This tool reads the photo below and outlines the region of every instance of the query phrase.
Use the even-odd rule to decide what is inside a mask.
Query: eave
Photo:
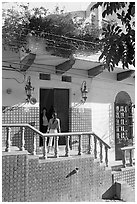
[[[56,66],[55,65],[56,73],[57,74],[62,74],[66,72],[67,71],[72,68],[72,67],[75,63],[75,59],[73,58],[60,64]]]
[[[135,73],[135,70],[127,70],[129,71],[125,71],[123,72],[117,73],[117,81],[121,81],[127,78],[131,77],[131,75]]]
[[[23,58],[24,59],[20,61],[20,71],[27,71],[32,64],[33,64],[36,57],[36,54],[30,53],[28,55]]]
[[[104,66],[103,65],[99,65],[95,67],[88,70],[88,76],[90,77],[94,77],[103,72],[104,68]]]

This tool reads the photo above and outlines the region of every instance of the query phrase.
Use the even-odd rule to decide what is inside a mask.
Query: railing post
[[[95,136],[94,137],[94,157],[96,160],[97,156],[97,140]]]
[[[47,137],[43,136],[43,158],[46,159],[47,159]]]
[[[89,145],[88,154],[91,154],[92,149],[91,144],[91,134],[87,135],[89,136]]]
[[[123,166],[125,169],[126,165],[126,150],[122,150],[122,158]]]
[[[102,142],[100,140],[100,161],[102,164],[103,160],[102,147]]]
[[[58,136],[54,136],[55,145],[54,154],[55,154],[55,158],[58,158],[59,157],[59,153],[58,142],[59,137]]]
[[[70,150],[72,150],[72,136],[70,136]]]
[[[34,133],[33,139],[34,137],[33,146],[33,150],[32,154],[35,155],[36,155],[36,135]]]
[[[82,155],[82,135],[78,135],[79,139],[78,151],[78,155]]]
[[[6,146],[5,150],[6,152],[10,152],[10,142],[11,128],[9,127],[5,128],[7,129],[7,133],[6,142]]]
[[[108,149],[106,145],[105,147],[105,159],[106,167],[108,167]]]
[[[130,156],[129,160],[130,162],[130,166],[133,166],[133,158],[132,149],[130,149]]]
[[[65,154],[66,157],[70,156],[70,152],[69,141],[70,136],[66,136],[66,141]]]
[[[22,127],[21,130],[21,145],[20,150],[23,151],[26,149],[24,147],[25,143],[24,135],[25,131],[25,127]]]

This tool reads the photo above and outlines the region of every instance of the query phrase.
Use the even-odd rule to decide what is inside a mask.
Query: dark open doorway
[[[40,88],[40,114],[44,106],[45,107],[46,107],[48,114],[48,119],[52,118],[51,117],[51,115],[49,113],[52,106],[54,107],[57,113],[59,120],[60,118],[61,128],[61,132],[68,132],[69,130],[69,89],[57,89],[59,88],[51,89],[46,89]],[[64,145],[65,143],[65,137],[60,137],[59,140],[59,145]],[[40,146],[42,146],[43,145],[42,138],[40,138]],[[41,130],[41,118],[40,120],[40,132]]]

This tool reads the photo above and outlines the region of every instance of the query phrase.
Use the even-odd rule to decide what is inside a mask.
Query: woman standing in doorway
[[[41,120],[42,122],[42,132],[45,133],[47,132],[48,126],[47,112],[46,108],[44,107],[42,110]]]
[[[42,133],[46,133],[48,128],[48,121],[47,114],[47,110],[44,106],[41,112],[40,119],[40,130]],[[39,145],[42,146],[43,146],[43,138],[44,137],[40,136]]]
[[[49,121],[48,129],[47,132],[50,133],[60,133],[61,132],[60,125],[60,120],[61,119],[57,118],[57,114],[55,111],[52,115],[52,117]],[[52,147],[53,137],[51,137],[49,138],[48,149],[48,153],[50,151]]]

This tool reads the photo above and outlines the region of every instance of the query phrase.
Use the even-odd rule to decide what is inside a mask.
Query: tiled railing
[[[134,144],[133,146],[129,146],[121,148],[122,154],[123,158],[122,156],[123,167],[126,167],[126,153],[129,152],[129,162],[130,166],[133,166],[133,152],[135,148]]]
[[[6,152],[10,152],[11,133],[11,129],[14,127],[19,127],[21,130],[21,143],[20,150],[23,151],[24,149],[25,142],[24,137],[25,127],[29,128],[35,132],[37,134],[43,137],[43,158],[46,159],[47,159],[47,137],[54,137],[55,139],[55,143],[54,154],[55,158],[59,157],[59,153],[58,142],[59,137],[64,137],[64,135],[66,139],[65,156],[68,157],[70,156],[70,150],[69,141],[70,135],[71,137],[76,136],[78,136],[78,155],[82,155],[82,137],[84,137],[84,135],[88,135],[88,149],[87,153],[90,154],[93,152],[94,156],[94,157],[96,160],[99,154],[100,161],[102,164],[103,160],[103,149],[105,153],[105,155],[104,157],[106,166],[108,166],[108,149],[110,149],[110,146],[107,144],[93,132],[76,132],[60,133],[48,134],[40,132],[40,131],[28,124],[3,124],[2,127],[7,129],[6,146],[5,150]],[[34,135],[33,153],[32,151],[33,156],[34,155],[36,155],[36,139]],[[93,141],[93,145],[92,143]]]

